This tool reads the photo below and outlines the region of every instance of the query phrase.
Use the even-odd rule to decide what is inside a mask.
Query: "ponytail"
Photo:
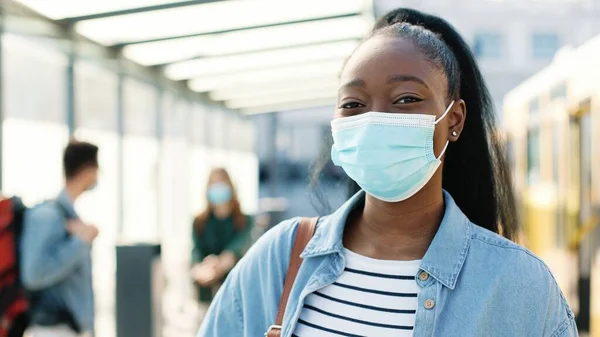
[[[480,226],[505,236],[510,239],[514,239],[518,230],[518,223],[509,167],[503,142],[498,136],[498,132],[492,99],[476,61],[468,45],[453,27],[446,20],[411,9],[397,9],[378,20],[373,29],[373,34],[388,27],[399,24],[408,24],[420,27],[433,33],[446,45],[458,63],[456,67],[449,67],[445,64],[439,64],[445,68],[448,79],[448,90],[450,94],[455,92],[459,98],[464,100],[467,110],[467,117],[460,138],[449,146],[445,158],[443,173],[443,188],[450,193],[458,205],[471,221]],[[351,191],[357,190],[357,186],[352,186]],[[456,68],[458,74],[454,74]]]

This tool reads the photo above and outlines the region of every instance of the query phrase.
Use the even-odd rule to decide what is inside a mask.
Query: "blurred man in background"
[[[31,310],[31,327],[29,332],[32,337],[69,337],[91,335],[94,329],[94,302],[92,285],[91,246],[98,233],[97,228],[80,220],[74,208],[75,201],[83,194],[96,186],[98,175],[98,147],[92,144],[72,140],[65,149],[63,161],[66,184],[63,190],[56,199],[42,203],[28,211],[25,215],[21,247],[22,261],[21,272],[24,285],[32,293]]]

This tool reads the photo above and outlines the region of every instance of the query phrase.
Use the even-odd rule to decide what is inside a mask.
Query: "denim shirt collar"
[[[69,216],[73,218],[77,218],[77,213],[74,207],[74,203],[71,197],[64,188],[56,198],[55,201],[67,212]]]
[[[471,229],[470,222],[458,207],[449,193],[443,190],[445,205],[445,212],[438,230],[421,263],[420,268],[428,273],[438,281],[450,289],[454,289],[460,272],[465,261],[470,243]],[[342,254],[343,249],[342,238],[347,217],[357,204],[364,199],[365,194],[362,190],[351,198],[329,217],[323,218],[317,228],[313,237],[306,247],[301,256],[307,258],[337,253]]]

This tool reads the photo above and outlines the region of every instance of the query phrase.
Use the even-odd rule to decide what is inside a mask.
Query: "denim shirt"
[[[543,262],[526,249],[470,222],[457,206],[450,195],[444,191],[445,213],[436,235],[422,260],[416,280],[420,288],[414,333],[414,337],[437,336],[574,337],[578,335],[573,315],[549,269]],[[262,336],[274,322],[289,261],[289,256],[299,219],[292,219],[279,225],[265,234],[236,266],[220,289],[201,326],[198,337],[221,337],[225,336],[248,337]],[[359,192],[333,214],[320,220],[314,236],[301,255],[304,260],[290,294],[283,322],[282,337],[290,337],[293,333],[306,296],[334,282],[342,273],[345,266],[342,243],[343,231],[348,214],[364,197],[364,192]],[[431,277],[417,277],[423,270]]]
[[[58,310],[65,309],[69,311],[80,328],[84,331],[93,332],[94,328],[94,300],[93,296],[90,245],[78,238],[67,234],[66,227],[66,218],[77,218],[73,203],[68,195],[63,190],[54,202],[43,203],[27,211],[24,218],[24,226],[21,241],[21,275],[24,285],[28,290],[38,292],[36,306],[32,309],[34,313],[54,312]]]

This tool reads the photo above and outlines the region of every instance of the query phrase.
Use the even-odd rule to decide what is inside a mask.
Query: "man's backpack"
[[[19,253],[20,237],[23,227],[23,216],[26,210],[20,199],[16,198],[9,199],[0,199],[0,337],[22,337],[29,323],[28,311],[29,307],[29,303],[27,293],[23,287],[20,279],[19,260]]]

